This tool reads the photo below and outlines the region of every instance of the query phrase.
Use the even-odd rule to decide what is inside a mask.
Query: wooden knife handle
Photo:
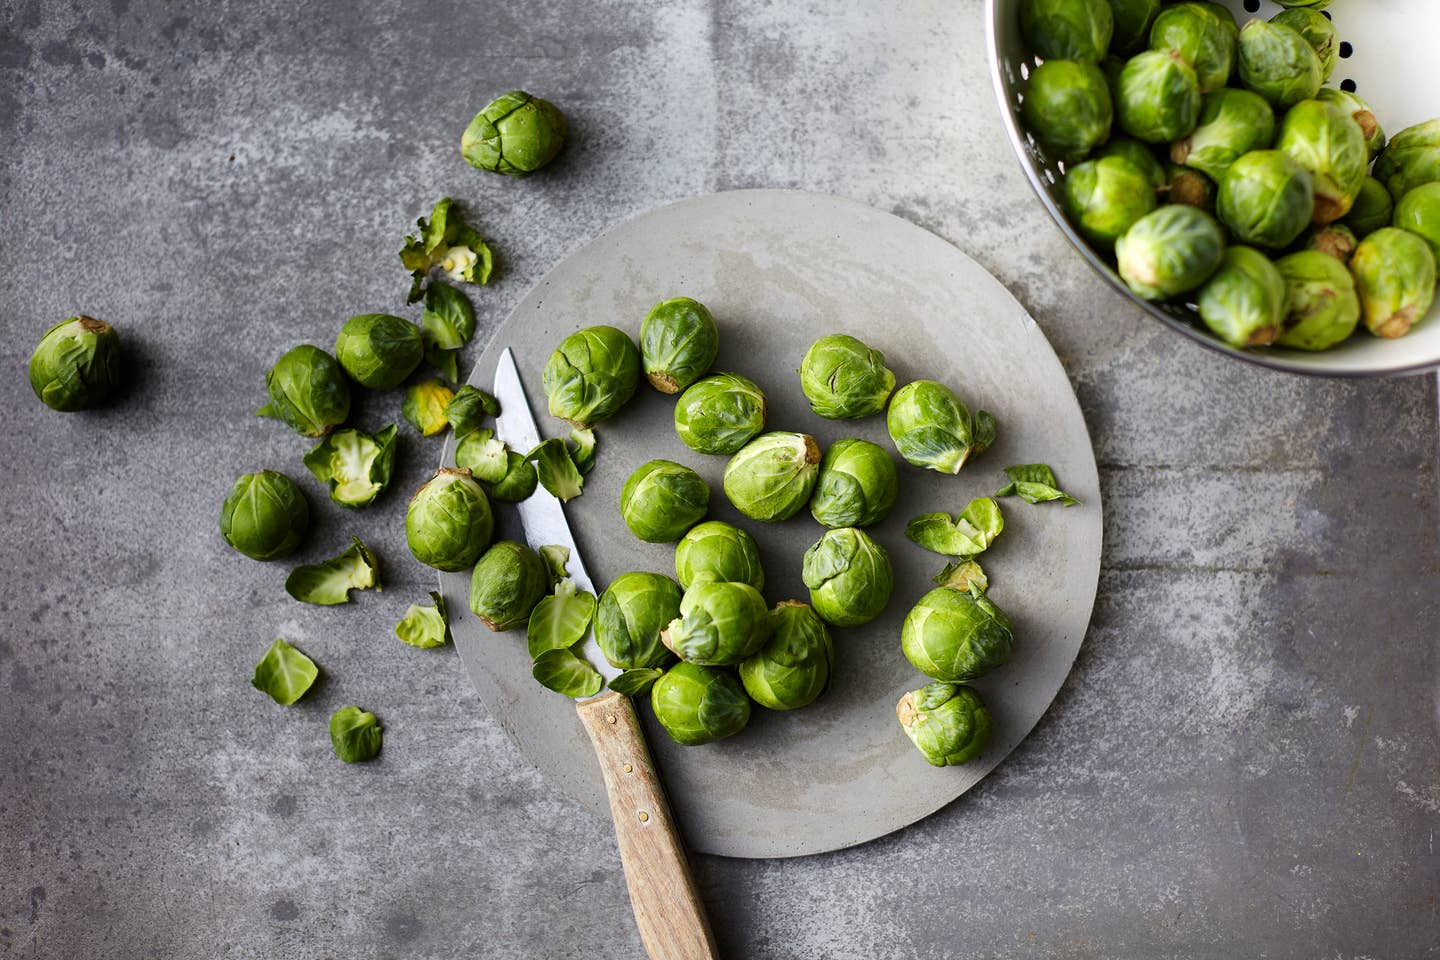
[[[628,697],[612,692],[577,704],[578,714],[591,739],[604,777],[626,880],[640,936],[651,960],[714,960],[718,956],[708,920],[691,875],[684,848],[657,775],[634,706]]]

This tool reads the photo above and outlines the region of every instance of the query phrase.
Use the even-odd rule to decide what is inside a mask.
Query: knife
[[[608,795],[621,860],[636,922],[648,956],[654,960],[714,960],[718,956],[709,923],[691,874],[682,843],[631,699],[624,695],[603,688],[600,694],[575,700],[579,719],[592,741]],[[568,573],[579,588],[596,594],[566,519],[562,503],[540,485],[532,495],[517,505],[526,540],[533,549],[556,544],[570,549]],[[528,452],[540,443],[539,432],[527,402],[512,351],[507,347],[499,357],[493,389],[500,406],[497,422],[497,436],[515,450]],[[590,628],[575,652],[598,670],[607,682],[623,672],[608,664]]]

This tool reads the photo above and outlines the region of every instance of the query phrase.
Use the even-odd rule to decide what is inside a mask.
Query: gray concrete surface
[[[753,958],[1432,957],[1440,954],[1435,642],[1440,624],[1433,380],[1338,384],[1278,376],[1220,359],[1152,325],[1082,268],[1035,205],[1004,144],[985,70],[980,0],[806,5],[690,0],[662,5],[569,0],[553,3],[11,3],[0,28],[0,324],[0,517],[0,954],[46,958],[347,957],[629,958],[641,955],[607,824],[560,800],[512,748],[469,688],[452,651],[414,651],[389,636],[391,623],[433,581],[404,554],[398,494],[361,517],[324,506],[306,559],[330,554],[361,524],[388,563],[386,589],[342,610],[299,606],[280,591],[284,569],[241,561],[218,541],[214,515],[235,473],[267,465],[298,470],[304,442],[253,416],[265,367],[294,341],[326,342],[350,312],[401,309],[405,282],[393,255],[408,222],[444,192],[473,204],[504,259],[498,282],[478,299],[487,331],[555,259],[617,219],[673,198],[741,186],[790,186],[835,192],[897,212],[953,240],[994,270],[1040,319],[1073,375],[1102,461],[1109,528],[1100,602],[1076,671],[1037,732],[979,789],[914,828],[845,853],[770,863],[699,858],[695,870],[728,956]],[[115,408],[89,415],[53,415],[29,395],[22,364],[43,328],[80,309],[115,322],[133,350],[135,388]],[[454,149],[461,128],[488,95],[517,86],[554,98],[571,116],[575,142],[548,175],[517,183],[471,172]],[[273,707],[247,685],[252,663],[276,634],[302,644],[326,669],[322,687],[291,711]],[[330,709],[353,701],[377,710],[388,728],[382,761],[352,769],[332,759],[323,728]],[[398,489],[417,485],[435,448],[409,439]],[[387,423],[398,401],[384,397],[362,410],[363,424]]]

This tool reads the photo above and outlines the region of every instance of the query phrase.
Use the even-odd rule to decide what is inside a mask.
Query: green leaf
[[[571,453],[571,458],[576,467],[579,474],[588,475],[594,467],[597,448],[597,438],[593,428],[573,428],[570,434],[570,440],[575,446]]]
[[[527,626],[527,643],[531,659],[536,659],[547,650],[568,649],[583,639],[596,609],[596,597],[588,592],[578,590],[573,581],[567,579],[560,582],[555,593],[542,599],[532,611]]]
[[[923,514],[912,519],[906,527],[906,537],[924,548],[948,556],[970,558],[984,552],[1004,528],[1003,515],[996,501],[987,497],[973,499],[960,514],[953,518],[944,513]]]
[[[625,671],[609,681],[609,688],[624,695],[632,697],[639,696],[648,690],[655,681],[665,674],[666,670],[658,668],[638,668]]]
[[[319,673],[318,667],[310,658],[283,639],[277,638],[255,667],[252,683],[254,687],[270,696],[276,703],[287,706],[293,704],[311,688]]]
[[[418,234],[406,237],[400,252],[401,265],[412,274],[412,285],[407,302],[413,303],[420,299],[431,270],[440,266],[453,281],[486,284],[493,269],[493,253],[479,233],[466,223],[461,213],[455,208],[451,198],[445,197],[436,204],[428,221],[424,217],[417,220]]]
[[[939,585],[951,587],[969,593],[975,586],[982,592],[988,589],[988,578],[979,564],[973,560],[963,560],[947,564],[932,580]]]
[[[474,334],[476,324],[473,305],[463,292],[448,284],[434,280],[426,288],[424,309],[421,322],[422,338],[426,345],[441,350],[453,350],[464,346]]]
[[[329,731],[334,753],[341,760],[347,763],[368,761],[378,755],[382,747],[383,731],[375,714],[363,710],[357,706],[347,706],[336,711],[329,721]]]
[[[562,648],[546,650],[536,659],[532,669],[532,675],[541,684],[554,691],[573,698],[595,696],[603,685],[603,677],[592,665],[568,649]]]
[[[403,416],[424,436],[433,436],[443,431],[448,424],[444,411],[455,394],[438,379],[415,384],[408,388],[402,408]]]
[[[350,602],[350,590],[379,588],[378,563],[373,553],[357,538],[353,538],[352,546],[338,556],[324,562],[296,567],[286,579],[285,589],[295,600],[320,605],[332,605]]]
[[[448,613],[444,597],[437,592],[430,592],[434,604],[428,605],[412,604],[395,627],[395,635],[407,644],[420,648],[431,648],[443,645],[451,640],[448,619]]]
[[[1027,502],[1033,504],[1042,502],[1058,500],[1065,506],[1079,504],[1079,500],[1059,490],[1057,479],[1049,466],[1044,464],[1025,464],[1005,468],[1005,473],[1011,481],[995,493],[996,497],[1017,495]]]
[[[482,422],[487,415],[484,392],[468,384],[458,388],[446,409],[445,414],[457,438],[463,438],[479,429]]]
[[[970,453],[971,457],[977,456],[993,445],[998,431],[998,423],[993,414],[983,410],[978,410],[974,417],[972,429],[972,444]]]
[[[332,500],[344,506],[358,508],[371,504],[390,482],[394,464],[398,428],[392,424],[372,436],[353,428],[330,433],[306,454],[303,461],[319,482],[328,484]]]
[[[565,440],[557,438],[544,441],[526,455],[526,459],[536,463],[539,482],[548,491],[563,502],[567,501],[581,494],[583,486],[583,479],[572,458]]]
[[[570,556],[570,548],[562,545],[545,545],[540,547],[538,552],[545,564],[550,574],[551,586],[556,585],[567,577],[566,567]]]
[[[486,492],[492,499],[508,502],[521,502],[533,494],[538,484],[538,477],[534,464],[526,460],[523,455],[512,450],[508,450],[506,456],[507,462],[505,475],[500,481],[484,485]]]
[[[459,379],[459,359],[460,351],[456,349],[445,350],[431,347],[425,350],[425,361],[438,372],[448,383],[456,383]]]
[[[487,484],[501,483],[509,471],[509,452],[504,443],[493,436],[493,430],[481,429],[468,434],[457,446],[455,452],[455,462],[457,467],[468,469],[477,480]]]

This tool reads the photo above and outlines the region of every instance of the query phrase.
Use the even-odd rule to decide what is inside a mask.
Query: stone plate
[[[849,332],[884,352],[900,383],[928,377],[950,384],[968,404],[993,411],[1001,425],[997,444],[954,477],[901,465],[900,500],[890,517],[871,531],[893,557],[897,586],[887,611],[869,625],[836,631],[837,671],[831,688],[812,706],[786,714],[755,707],[748,729],[720,743],[688,748],[672,743],[642,702],[639,713],[690,849],[712,854],[762,858],[812,854],[862,843],[908,825],[954,800],[987,775],[1033,728],[1065,680],[1085,634],[1097,587],[1103,526],[1098,475],[1085,424],[1067,375],[1038,327],[1003,286],[957,248],[909,222],[852,201],[804,192],[759,190],[724,193],[673,203],[616,226],[550,270],[501,326],[472,373],[472,383],[490,388],[499,350],[513,347],[542,435],[564,435],[565,426],[547,415],[540,375],[548,355],[563,337],[581,326],[608,323],[635,335],[648,308],[662,298],[686,294],[709,305],[722,331],[718,369],[741,372],[766,390],[771,410],[768,428],[808,432],[824,445],[852,435],[890,447],[881,415],[858,421],[827,421],[810,412],[795,372],[809,343],[828,332]],[[1084,502],[1071,508],[1003,500],[1007,528],[984,558],[992,597],[1013,619],[1017,646],[1010,664],[977,682],[994,718],[994,738],[981,758],[962,767],[937,769],[926,764],[898,726],[893,707],[902,694],[929,682],[906,661],[898,644],[903,617],[945,562],[903,538],[906,521],[919,512],[961,510],[968,500],[1000,488],[1005,464],[1050,462],[1064,487]],[[802,554],[823,532],[806,511],[779,525],[748,521],[727,504],[720,483],[726,459],[693,453],[672,429],[673,399],[644,386],[619,416],[599,426],[599,461],[581,496],[566,507],[575,537],[597,587],[630,569],[673,573],[673,547],[636,541],[619,516],[618,493],[629,472],[652,457],[670,458],[695,468],[713,487],[711,516],[744,526],[759,542],[767,572],[767,601],[808,597],[800,576]],[[570,700],[541,688],[532,678],[522,630],[493,635],[467,609],[468,574],[440,577],[462,660],[489,709],[525,755],[562,791],[603,817],[609,814],[600,772]],[[500,505],[498,536],[522,539],[514,512]]]

